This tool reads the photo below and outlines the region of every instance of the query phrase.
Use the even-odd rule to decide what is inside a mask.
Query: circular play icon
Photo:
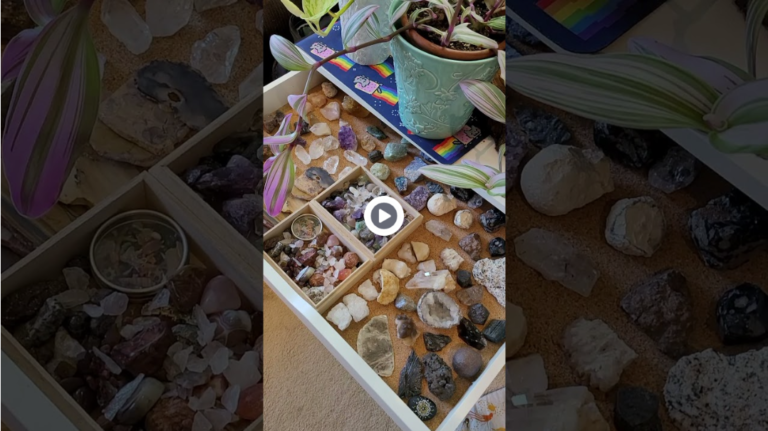
[[[393,198],[386,196],[382,196],[374,199],[366,205],[364,219],[369,230],[375,234],[381,236],[386,236],[391,235],[398,231],[404,222],[404,214],[402,206]]]

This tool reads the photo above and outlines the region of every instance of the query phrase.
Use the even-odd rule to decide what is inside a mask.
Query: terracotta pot
[[[493,50],[487,49],[476,51],[464,51],[447,48],[434,43],[425,38],[415,29],[409,29],[403,33],[404,37],[411,43],[417,47],[436,56],[449,59],[464,61],[469,61],[485,59],[496,55]],[[404,26],[408,25],[407,12],[401,16],[401,24]],[[505,40],[499,43],[499,51],[505,51]]]

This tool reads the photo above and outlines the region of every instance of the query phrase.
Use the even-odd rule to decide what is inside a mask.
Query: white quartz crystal
[[[367,279],[358,287],[358,291],[363,298],[368,301],[373,301],[378,297],[379,293],[375,286],[371,281]]]
[[[236,58],[239,51],[241,39],[239,27],[231,25],[213,30],[209,33],[201,40],[197,41],[193,44],[190,65],[201,72],[210,83],[222,84],[228,81]]]
[[[385,259],[383,263],[382,268],[392,272],[394,274],[400,279],[403,279],[411,274],[411,270],[406,263],[395,259]]]
[[[173,35],[186,25],[189,21],[193,10],[193,0],[147,0],[145,5],[146,21],[153,36],[158,37],[165,37]]]
[[[152,36],[149,26],[141,17],[131,3],[127,0],[104,0],[101,4],[101,20],[113,35],[133,54],[138,55],[143,53],[149,49],[152,41]]]
[[[344,303],[355,322],[359,322],[364,319],[369,315],[369,309],[366,300],[355,294],[348,294],[343,297],[343,303]]]
[[[343,303],[338,303],[330,310],[325,318],[334,324],[342,331],[348,328],[352,321],[352,316],[347,306]]]

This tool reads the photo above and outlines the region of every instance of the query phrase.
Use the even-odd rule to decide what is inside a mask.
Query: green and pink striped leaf
[[[297,47],[291,42],[279,35],[271,35],[269,43],[271,52],[276,61],[282,66],[288,70],[293,71],[301,71],[311,69],[312,65],[308,62],[306,60]]]
[[[506,121],[505,117],[506,113],[506,96],[495,86],[488,82],[476,80],[465,80],[460,82],[460,86],[464,94],[470,102],[484,114],[493,120],[502,123]]]
[[[292,155],[292,151],[286,150],[279,154],[271,166],[265,179],[264,192],[264,204],[265,210],[270,216],[274,217],[280,214],[294,183],[294,167]]]
[[[757,53],[759,37],[763,22],[768,13],[768,0],[749,0],[746,18],[747,29],[746,36],[746,43],[748,66],[749,73],[753,76],[757,77]]]
[[[484,188],[490,177],[488,174],[473,166],[465,165],[433,165],[420,168],[419,171],[425,176],[435,181],[452,186],[462,188]]]
[[[27,29],[22,31],[9,41],[2,54],[2,84],[4,90],[18,75],[30,51],[43,28],[38,27],[33,29]]]
[[[498,43],[495,41],[474,31],[469,28],[469,23],[463,23],[456,26],[451,34],[451,41],[458,41],[470,44],[479,47],[491,49],[498,49]]]
[[[743,84],[727,94],[722,96],[716,103],[711,113],[705,117],[714,130],[709,135],[710,142],[721,151],[729,153],[745,153],[768,154],[768,79],[762,79]]]
[[[96,52],[88,30],[88,16],[93,0],[85,0],[46,24],[32,47],[17,77],[2,140],[2,160],[13,203],[20,214],[32,218],[40,217],[56,204],[63,186],[76,160],[89,140],[97,115],[100,97],[99,65]]]
[[[307,103],[307,97],[306,93],[301,95],[289,95],[287,99],[290,106],[297,112],[299,116],[307,121],[309,121],[307,117],[307,111],[306,107]]]
[[[358,10],[347,19],[341,30],[342,43],[345,48],[348,48],[351,41],[355,34],[363,28],[369,18],[378,10],[379,6],[377,5],[369,5]]]
[[[293,142],[298,138],[298,131],[294,131],[293,133],[288,133],[291,118],[293,114],[289,114],[284,117],[278,130],[273,136],[265,136],[263,139],[263,143],[271,148],[273,152],[277,153],[283,150],[284,146]]]
[[[43,26],[59,15],[65,6],[66,0],[24,0],[25,7],[29,15],[38,26]]]

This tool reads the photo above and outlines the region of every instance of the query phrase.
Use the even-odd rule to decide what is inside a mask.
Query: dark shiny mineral
[[[181,268],[177,274],[172,278],[168,285],[170,293],[170,303],[181,312],[191,312],[195,305],[200,301],[204,289],[209,277],[206,269],[202,266],[188,265]]]
[[[641,387],[634,387],[626,386],[618,388],[614,414],[614,422],[617,431],[661,431],[662,427],[658,411],[658,397],[654,394]]]
[[[368,158],[371,162],[371,163],[375,163],[383,159],[383,155],[381,151],[379,150],[374,150],[370,152],[369,151]]]
[[[733,269],[748,261],[754,252],[768,245],[768,212],[739,191],[735,190],[720,197],[713,199],[707,205],[692,212],[689,221],[689,227],[693,241],[702,259],[707,266],[718,269]]]
[[[481,207],[484,203],[484,199],[479,194],[475,194],[467,203],[468,206],[473,209],[477,209]]]
[[[481,303],[477,303],[469,307],[468,312],[469,319],[476,325],[484,325],[486,322],[490,314],[489,310]]]
[[[622,299],[620,303],[621,308],[627,313],[632,321],[656,343],[659,350],[674,358],[684,355],[687,349],[687,337],[692,324],[692,305],[686,279],[679,271],[669,269],[658,272],[631,289]]]
[[[66,316],[66,310],[61,303],[52,298],[48,298],[42,305],[34,318],[18,328],[14,333],[14,337],[18,340],[20,344],[26,348],[39,345],[52,338],[58,329],[62,324]]]
[[[559,118],[554,115],[542,110],[533,108],[520,108],[515,110],[515,115],[519,125],[526,135],[529,143],[541,148],[556,144],[563,144],[567,142],[571,139],[571,134],[567,127]]]
[[[491,233],[496,231],[504,226],[506,222],[505,214],[499,210],[495,208],[491,208],[491,209],[480,215],[480,222],[483,227],[485,231]]]
[[[411,205],[415,210],[419,211],[423,210],[426,206],[429,199],[430,195],[426,187],[422,186],[418,186],[408,195],[404,199],[407,203]]]
[[[255,221],[261,218],[263,209],[263,199],[257,195],[253,194],[245,194],[243,197],[231,199],[223,203],[221,213],[222,217],[242,235],[247,236],[254,231]]]
[[[472,286],[472,277],[470,271],[460,269],[456,273],[456,279],[458,284],[463,288],[468,288]]]
[[[9,328],[15,326],[36,315],[47,299],[62,292],[68,288],[63,276],[55,280],[39,282],[23,288],[15,290],[7,295],[2,301],[2,325]]]
[[[454,196],[458,200],[464,202],[468,202],[475,194],[474,190],[455,187],[451,186],[450,189],[450,194]]]
[[[426,186],[430,194],[436,194],[445,193],[443,186],[435,182],[429,181],[427,181]]]
[[[496,237],[489,242],[489,252],[492,257],[498,257],[505,256],[506,252],[506,244],[505,239],[500,237]]]
[[[700,164],[697,159],[684,149],[678,146],[673,146],[662,159],[654,164],[649,170],[648,179],[650,185],[668,194],[684,188],[688,186],[694,181],[698,174],[700,169]]]
[[[150,375],[162,368],[168,349],[175,341],[171,328],[166,322],[162,320],[152,325],[147,327],[129,340],[116,345],[112,350],[110,356],[119,366],[135,375],[141,374]]]
[[[502,320],[492,319],[486,326],[483,331],[482,334],[486,339],[494,343],[498,344],[504,342],[506,335],[506,321]]]
[[[445,363],[441,357],[434,353],[428,353],[423,357],[424,373],[430,392],[441,400],[446,401],[452,397],[456,389],[451,368]]]
[[[483,338],[481,331],[467,318],[462,318],[457,328],[459,337],[467,344],[479,350],[486,348],[486,342]]]
[[[380,140],[384,140],[387,139],[387,136],[382,130],[375,126],[368,126],[367,128],[366,126],[366,131],[375,138]]]
[[[595,122],[593,136],[595,144],[610,158],[626,166],[633,168],[645,168],[659,160],[666,154],[667,150],[676,144],[662,132],[650,130],[640,130],[628,129],[603,123]]]
[[[768,295],[758,286],[748,283],[744,283],[722,294],[717,304],[717,319],[721,338],[725,344],[736,344],[758,342],[768,337]]]
[[[441,350],[452,341],[451,337],[445,335],[426,332],[423,335],[424,343],[427,351],[432,352],[437,352]]]
[[[400,398],[408,398],[420,395],[421,393],[423,374],[421,361],[414,351],[412,350],[403,369],[402,368],[399,381],[398,394]]]
[[[400,194],[406,193],[408,185],[408,181],[406,177],[395,177],[394,181],[396,188]]]
[[[526,138],[513,122],[508,120],[506,124],[506,133],[505,138],[506,146],[505,157],[507,182],[506,183],[508,194],[510,194],[515,184],[523,158],[527,155],[529,145]]]
[[[435,417],[437,413],[437,408],[435,403],[431,400],[425,397],[421,396],[416,396],[408,399],[408,405],[411,410],[423,421],[427,421]]]

